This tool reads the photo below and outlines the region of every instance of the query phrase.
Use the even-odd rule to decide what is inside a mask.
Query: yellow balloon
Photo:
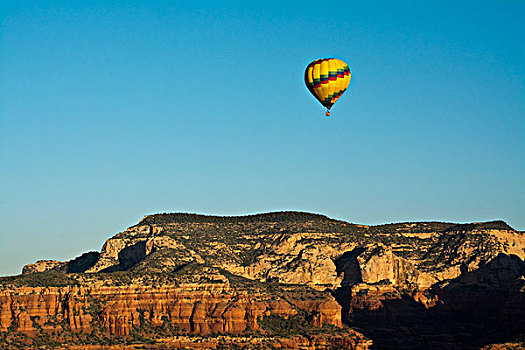
[[[341,60],[333,58],[323,58],[315,60],[308,65],[305,71],[305,82],[308,89],[317,99],[321,104],[327,108],[326,116],[330,116],[330,109],[333,105],[346,90],[350,84],[351,76],[351,72],[347,64]]]

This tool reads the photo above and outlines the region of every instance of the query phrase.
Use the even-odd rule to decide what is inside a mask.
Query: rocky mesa
[[[365,226],[332,219],[322,215],[298,212],[277,212],[250,216],[224,217],[181,213],[148,215],[137,224],[107,240],[99,252],[90,252],[70,261],[40,261],[23,267],[23,275],[0,278],[0,341],[6,348],[80,346],[123,348],[137,346],[176,348],[298,348],[302,349],[431,348],[474,348],[512,341],[519,344],[525,333],[525,234],[500,221],[466,224],[427,222]]]

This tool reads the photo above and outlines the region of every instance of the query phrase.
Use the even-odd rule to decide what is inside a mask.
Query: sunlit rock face
[[[258,319],[265,315],[274,315],[285,318],[293,317],[299,312],[305,312],[312,315],[311,324],[320,328],[324,324],[341,327],[341,308],[333,298],[314,300],[272,300],[263,295],[240,293],[225,289],[224,285],[215,284],[207,286],[200,284],[175,287],[146,288],[133,285],[108,287],[62,287],[40,288],[25,287],[14,290],[4,290],[0,295],[0,330],[5,331],[12,329],[31,335],[38,333],[39,327],[49,332],[65,325],[74,332],[92,332],[95,317],[96,324],[109,334],[116,335],[129,335],[133,327],[140,327],[141,322],[149,322],[160,327],[166,320],[187,333],[206,335],[212,333],[222,333],[239,334],[248,329],[259,330]]]
[[[55,269],[60,268],[65,265],[65,262],[58,261],[54,260],[39,260],[33,264],[29,264],[24,266],[22,270],[22,274],[34,273],[38,272],[42,272]]]
[[[163,214],[147,216],[139,223],[107,240],[100,252],[90,252],[68,262],[42,261],[24,267],[24,276],[2,279],[1,289],[0,328],[5,337],[9,330],[26,334],[39,342],[43,331],[58,339],[80,342],[85,340],[80,334],[96,334],[101,342],[105,334],[119,338],[222,334],[246,335],[255,339],[280,335],[286,338],[307,334],[337,334],[352,339],[342,322],[365,329],[380,346],[398,346],[396,334],[403,326],[413,334],[403,344],[417,348],[441,342],[447,346],[482,346],[494,340],[506,340],[516,334],[515,322],[522,320],[525,246],[525,235],[502,222],[459,224],[430,222],[364,226],[331,219],[321,215],[293,212],[280,212],[241,217],[218,217],[188,214]],[[493,329],[493,335],[484,337],[464,324],[480,325],[468,317],[448,319],[459,311],[491,319],[481,325]],[[353,346],[367,347],[372,342],[355,331]],[[438,325],[449,321],[464,329],[462,336]],[[496,324],[511,323],[503,330]],[[494,312],[495,302],[503,307]]]

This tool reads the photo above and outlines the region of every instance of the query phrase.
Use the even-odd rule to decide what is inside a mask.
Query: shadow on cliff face
[[[121,250],[118,254],[118,258],[119,264],[117,265],[111,266],[101,271],[102,272],[106,272],[123,271],[127,270],[145,259],[146,255],[146,241],[141,241],[133,245],[128,246]]]
[[[475,349],[485,345],[512,341],[525,332],[525,263],[517,256],[501,254],[475,271],[466,272],[454,280],[434,286],[431,291],[438,299],[437,305],[428,309],[405,293],[400,299],[391,299],[381,300],[381,307],[374,309],[367,308],[366,296],[351,296],[349,287],[342,287],[335,291],[334,295],[343,308],[343,321],[352,327],[360,329],[374,341],[374,349]]]
[[[362,276],[357,257],[367,249],[359,247],[351,251],[347,251],[341,256],[333,262],[335,263],[337,275],[344,272],[344,278],[341,284],[343,286],[348,286],[353,284],[362,282]]]
[[[67,263],[67,273],[82,273],[95,265],[99,258],[100,254],[99,252],[89,252],[83,254],[75,259],[71,260]]]
[[[341,287],[337,289],[332,293],[342,308],[343,322],[344,320],[344,315],[348,315],[350,311],[351,295],[351,286],[355,284],[363,282],[360,267],[357,258],[361,253],[365,251],[365,248],[358,247],[353,250],[345,252],[338,258],[333,261],[336,267],[336,272],[339,276],[342,272],[345,274],[341,283]]]

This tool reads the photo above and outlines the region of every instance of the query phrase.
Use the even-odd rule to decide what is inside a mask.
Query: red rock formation
[[[495,336],[476,343],[508,340],[518,329],[513,324],[524,319],[523,281],[525,276],[525,235],[502,222],[459,224],[428,222],[370,226],[354,225],[307,213],[271,213],[244,217],[211,217],[188,214],[164,214],[145,217],[142,221],[106,241],[100,253],[92,252],[66,263],[42,262],[26,267],[24,272],[52,271],[24,275],[0,284],[12,289],[0,293],[0,331],[18,330],[27,334],[64,330],[83,334],[91,331],[118,336],[134,336],[136,329],[170,325],[194,335],[257,333],[262,323],[276,335],[283,320],[271,316],[300,320],[305,327],[341,326],[341,318],[367,331],[387,347],[410,343],[415,348],[424,348],[431,344],[474,344],[472,340],[464,340],[467,327],[480,339],[486,333],[478,323],[482,319]],[[282,347],[319,347],[329,344],[344,348],[346,340],[318,337],[314,345],[312,338],[296,337],[276,342]],[[14,285],[46,285],[50,281],[59,282],[53,285],[80,284],[85,287],[43,288],[15,288]],[[444,327],[453,320],[461,330],[452,341],[448,335],[457,331]],[[95,287],[94,282],[112,285],[128,284],[121,287]],[[332,299],[326,299],[328,289],[337,298],[341,307]],[[167,287],[171,282],[184,287]],[[268,323],[259,322],[269,316]],[[150,288],[145,285],[166,286]]]
[[[333,325],[338,327],[342,327],[341,314],[341,307],[338,303],[331,299],[326,300],[320,300],[292,301],[293,305],[297,306],[300,309],[306,311],[312,315],[312,325],[319,327],[323,327],[323,324]]]
[[[173,339],[167,339],[159,340],[156,344],[110,345],[84,345],[80,346],[70,345],[66,347],[59,347],[56,349],[65,350],[128,350],[151,349],[216,349],[220,344],[224,349],[224,346],[237,346],[246,349],[291,349],[314,350],[342,349],[353,350],[368,350],[372,344],[371,340],[364,338],[362,334],[352,331],[337,336],[324,334],[307,337],[300,336],[296,336],[288,338],[243,337],[239,337],[221,336],[213,338],[206,338],[186,336],[180,336]]]
[[[23,288],[0,291],[0,331],[6,332],[10,327],[29,335],[37,334],[39,327],[50,332],[57,329],[64,322],[75,332],[90,332],[98,324],[109,334],[127,336],[133,327],[139,327],[144,320],[154,325],[161,325],[167,320],[190,333],[204,335],[212,333],[222,333],[239,334],[248,329],[259,330],[258,318],[271,314],[287,318],[297,314],[297,309],[301,309],[312,315],[313,324],[317,326],[328,324],[341,327],[341,308],[334,299],[295,301],[291,304],[285,300],[264,300],[261,296],[238,293],[221,293],[211,290],[177,287],[163,287],[153,288],[126,286],[124,287],[102,287],[96,288],[72,287],[36,288]]]
[[[42,272],[62,267],[63,266],[68,263],[55,260],[39,260],[33,264],[29,264],[24,266],[22,270],[23,275],[24,274]]]

